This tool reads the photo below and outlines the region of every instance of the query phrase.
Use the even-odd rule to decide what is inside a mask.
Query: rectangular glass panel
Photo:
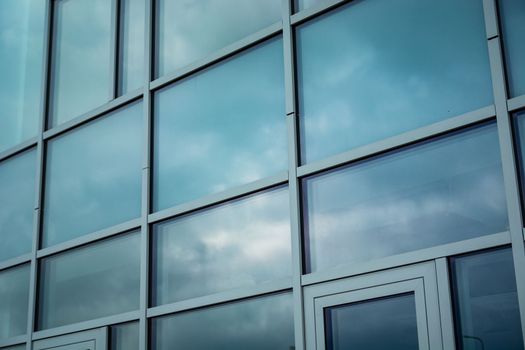
[[[507,73],[507,79],[509,87],[509,91],[510,97],[513,97],[525,94],[525,40],[523,40],[525,33],[525,0],[503,0],[498,1],[501,27],[503,34]]]
[[[503,249],[463,256],[452,259],[451,264],[453,274],[454,294],[454,299],[456,310],[456,333],[458,350],[499,350],[503,348],[507,350],[524,350],[514,268],[511,249]]]
[[[163,209],[269,176],[287,168],[286,120],[284,102],[283,60],[282,39],[273,39],[198,74],[159,91],[155,96],[155,115],[153,204],[155,210]]]
[[[38,130],[40,115],[42,75],[44,24],[45,0],[0,0],[0,104],[1,108],[0,115],[0,152],[32,137],[36,136]]]
[[[0,163],[0,261],[5,260],[27,253],[31,252],[33,233],[33,220],[35,201],[36,151],[31,150],[15,156]]]
[[[280,278],[291,277],[291,242],[288,193],[287,189],[281,188],[225,204],[154,226],[153,245],[153,304],[158,305],[219,292],[238,287],[254,286],[262,282]]]
[[[112,97],[112,51],[111,44],[113,0],[59,0],[53,1],[54,9],[53,58],[52,67],[50,115],[50,125],[54,126],[74,118],[109,101]]]
[[[151,323],[152,327],[151,341],[153,350],[189,349],[196,350],[224,350],[239,349],[262,350],[272,349],[279,350],[289,350],[294,348],[293,301],[291,293],[274,295],[206,308],[153,319]]]
[[[398,0],[367,0],[353,2],[337,10],[298,27],[297,33],[298,82],[302,163],[316,160],[490,105],[493,101],[482,1],[478,0]]]
[[[0,339],[4,339],[26,334],[27,330],[27,322],[29,293],[30,271],[30,265],[27,264],[0,271]]]
[[[157,42],[157,59],[156,76],[158,77],[187,65],[205,57],[214,52],[268,26],[281,21],[281,0],[206,0],[158,0],[156,36]]]
[[[42,259],[40,263],[38,329],[45,329],[122,313],[137,310],[139,306],[140,246],[140,232],[117,237]]]
[[[142,103],[135,103],[50,141],[47,148],[46,185],[42,245],[46,247],[140,217],[141,201],[142,152]]]
[[[111,338],[111,343],[110,350],[139,350],[139,322],[131,322],[128,323],[111,326],[110,330]]]
[[[314,5],[319,4],[327,0],[295,0],[294,3],[294,8],[295,12],[297,12],[313,6]]]
[[[508,220],[496,124],[489,124],[428,142],[325,173],[307,178],[303,184],[306,198],[304,212],[307,255],[311,272],[342,264],[361,262],[508,230]]]
[[[522,112],[515,115],[514,117],[516,132],[516,141],[518,145],[518,151],[519,151],[517,155],[519,159],[520,171],[519,170],[520,175],[521,195],[522,203],[525,203],[525,112]]]
[[[415,301],[414,293],[331,307],[324,309],[326,350],[364,349],[369,350],[415,350],[419,349]]]
[[[146,7],[145,0],[122,0],[120,4],[121,8],[121,24],[120,53],[120,78],[119,94],[123,95],[142,86],[144,82],[144,53],[145,11]]]

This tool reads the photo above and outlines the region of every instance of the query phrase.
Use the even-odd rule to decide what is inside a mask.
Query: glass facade
[[[353,0],[4,0],[0,2],[0,228],[0,349],[73,350],[255,349],[302,350],[351,348],[452,350],[525,349],[525,244],[523,212],[525,197],[525,95],[523,70],[524,0]]]

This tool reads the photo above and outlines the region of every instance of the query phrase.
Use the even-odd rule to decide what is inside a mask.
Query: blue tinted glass
[[[119,325],[111,326],[111,343],[110,350],[139,350],[139,322],[131,322],[129,323],[121,324]]]
[[[456,330],[458,349],[467,350],[499,350],[503,348],[507,350],[524,350],[523,342],[512,254],[510,249],[495,251],[455,258],[452,263],[455,288],[455,301],[457,317]]]
[[[154,182],[154,210],[162,209],[271,175],[287,168],[286,126],[284,100],[282,44],[281,39],[270,41],[190,78],[162,90],[155,95]]]
[[[413,294],[403,295],[327,308],[324,310],[326,350],[364,349],[369,350],[419,350],[415,301]]]
[[[141,200],[142,138],[142,103],[136,103],[50,141],[47,148],[46,182],[43,233],[43,246],[45,247],[136,218],[140,216]]]
[[[2,271],[0,271],[0,339],[3,339],[26,334],[27,328],[27,322],[29,291],[30,269],[29,264],[28,264]]]
[[[386,155],[307,179],[304,183],[306,202],[304,212],[310,270],[315,271],[350,262],[361,262],[434,246],[500,232],[508,229],[505,195],[496,126],[491,124]]]
[[[35,200],[36,153],[36,151],[32,150],[16,156],[0,163],[0,261],[15,257],[31,251],[32,245],[33,219]]]
[[[152,350],[186,349],[199,350],[213,349],[218,350],[245,349],[257,350],[278,349],[287,350],[294,349],[293,302],[291,293],[264,297],[192,311],[154,319],[152,321]]]
[[[140,241],[140,232],[129,234],[42,259],[40,265],[38,329],[45,329],[131,311],[139,309]]]
[[[154,229],[153,280],[154,290],[153,303],[157,305],[205,295],[239,287],[253,286],[262,282],[280,278],[291,277],[291,248],[288,191],[283,188],[269,192],[259,194],[157,225]]]
[[[26,349],[26,345],[24,343],[23,345],[19,345],[7,347],[0,348],[0,350],[24,350]]]
[[[515,119],[517,131],[517,140],[519,147],[519,155],[518,153],[520,166],[521,184],[521,190],[522,200],[525,201],[525,113],[521,112],[516,115]]]
[[[185,66],[245,37],[272,24],[281,21],[281,0],[275,0],[172,0],[159,0],[157,8],[157,77]]]
[[[303,10],[314,5],[321,3],[326,0],[295,0],[294,6],[295,12],[297,12],[301,10]]]
[[[120,72],[120,83],[119,90],[120,94],[124,94],[128,92],[141,87],[144,82],[144,44],[145,22],[145,16],[144,12],[146,7],[145,0],[123,0],[120,5],[121,7],[121,32],[120,53],[121,57]]]
[[[300,126],[303,163],[315,160],[373,142],[492,104],[492,89],[482,6],[481,0],[398,0],[367,0],[353,2],[342,8],[299,27],[297,33]]]
[[[38,129],[40,115],[40,99],[42,76],[43,48],[44,16],[45,0],[1,0],[0,5],[0,103],[1,108],[0,115],[0,152],[29,138],[36,136]]]
[[[504,42],[505,53],[506,58],[509,88],[511,97],[525,94],[525,40],[523,40],[525,33],[525,0],[503,0],[498,2],[500,13]]]
[[[111,67],[112,56],[111,49],[112,1],[104,0],[61,0],[54,2],[54,39],[51,96],[51,125],[54,126],[69,120],[97,107],[110,100],[111,86],[112,82]]]

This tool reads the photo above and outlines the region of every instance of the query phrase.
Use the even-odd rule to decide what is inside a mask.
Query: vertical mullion
[[[120,36],[121,28],[120,24],[121,18],[121,0],[112,0],[112,17],[113,21],[111,31],[112,29],[111,38],[111,51],[110,58],[111,56],[110,74],[112,78],[110,86],[110,96],[109,100],[113,100],[118,96],[119,92],[119,63],[121,54],[120,47]]]
[[[436,276],[438,291],[438,296],[440,312],[442,341],[443,341],[443,349],[455,349],[455,333],[453,325],[453,310],[451,296],[451,289],[447,258],[440,258],[435,261],[436,269]]]
[[[508,110],[507,103],[506,79],[505,75],[501,42],[499,32],[487,33],[488,41],[490,64],[491,69],[500,148],[501,152],[503,171],[509,222],[511,237],[513,258],[517,285],[517,290],[521,321],[523,339],[525,344],[525,249],[523,237],[523,230],[522,213],[519,190],[517,167],[513,142],[511,117]],[[495,0],[484,0],[485,15],[487,23],[493,23],[497,30],[497,25],[498,21]]]

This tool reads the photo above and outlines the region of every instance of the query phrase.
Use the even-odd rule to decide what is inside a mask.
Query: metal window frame
[[[525,108],[525,95],[508,99],[504,58],[502,50],[497,0],[482,0],[486,27],[486,35],[495,104],[311,163],[301,165],[299,161],[298,115],[296,87],[295,27],[348,3],[352,0],[326,0],[299,12],[293,12],[293,0],[281,0],[282,20],[275,23],[178,70],[158,78],[154,77],[155,53],[155,0],[145,0],[144,71],[143,87],[118,96],[120,54],[119,41],[121,23],[118,17],[121,0],[113,0],[115,12],[112,35],[113,65],[112,100],[107,103],[55,127],[47,129],[50,98],[52,56],[53,2],[58,0],[39,0],[45,3],[45,20],[42,92],[38,135],[0,153],[0,162],[32,148],[36,148],[37,158],[32,252],[0,263],[0,271],[25,263],[31,264],[27,335],[0,340],[0,347],[23,344],[30,350],[33,341],[130,321],[139,321],[140,350],[148,349],[149,333],[149,319],[175,312],[284,291],[293,291],[295,349],[304,349],[307,335],[312,333],[310,316],[305,303],[312,288],[329,285],[335,280],[365,274],[374,275],[385,269],[395,277],[397,269],[430,260],[434,265],[443,347],[454,350],[454,330],[447,260],[448,256],[511,244],[515,267],[522,325],[525,340],[525,252],[523,219],[519,187],[519,176],[513,130],[512,113]],[[300,184],[304,177],[348,163],[412,144],[420,141],[494,119],[497,125],[503,168],[506,200],[510,227],[508,231],[468,240],[420,250],[372,261],[304,275]],[[288,147],[288,169],[273,176],[157,212],[151,210],[152,153],[153,123],[152,112],[154,92],[168,85],[209,67],[277,35],[282,35],[284,68],[285,98]],[[258,286],[238,289],[166,305],[149,307],[150,235],[151,225],[160,221],[222,203],[287,183],[289,189],[293,279],[278,280]],[[143,100],[143,123],[142,204],[141,217],[49,248],[39,249],[44,185],[46,142],[139,99]],[[41,258],[135,229],[141,229],[140,306],[136,311],[41,331],[35,329],[37,303],[38,263]]]

